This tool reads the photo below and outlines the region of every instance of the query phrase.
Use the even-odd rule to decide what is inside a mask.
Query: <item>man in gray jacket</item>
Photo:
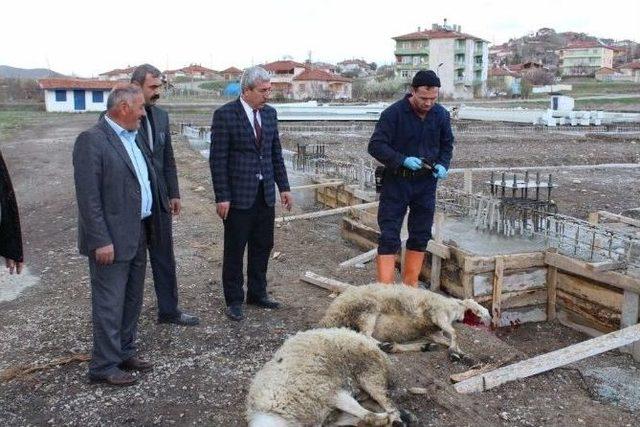
[[[159,219],[162,223],[163,236],[157,244],[149,244],[149,253],[158,307],[158,322],[163,323],[171,323],[186,326],[193,326],[199,324],[199,319],[195,316],[182,312],[178,307],[178,289],[175,258],[173,249],[172,228],[172,215],[179,215],[181,210],[181,203],[178,184],[177,171],[172,146],[168,114],[154,104],[159,98],[163,82],[160,71],[155,67],[149,64],[144,64],[137,67],[132,75],[131,82],[141,87],[145,102],[145,109],[146,115],[142,118],[138,138],[152,160],[158,179],[160,197],[168,201],[170,208],[169,212],[161,212]]]
[[[150,160],[135,141],[140,119],[145,116],[143,92],[134,84],[117,85],[109,95],[106,114],[90,129],[81,133],[76,140],[73,153],[74,178],[78,208],[78,243],[80,253],[88,257],[90,274],[93,334],[93,351],[89,369],[89,378],[94,381],[121,386],[134,384],[137,378],[127,371],[150,371],[152,364],[138,358],[135,344],[138,320],[142,304],[146,263],[146,244],[161,237],[161,223],[156,220],[162,211],[168,212],[168,203],[158,196],[157,176]]]

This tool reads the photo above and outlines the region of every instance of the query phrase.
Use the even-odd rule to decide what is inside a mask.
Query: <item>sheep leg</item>
[[[373,333],[374,333],[378,315],[373,313],[364,313],[359,317],[358,324],[359,332],[366,336],[372,338]]]
[[[434,323],[446,334],[448,335],[450,340],[449,347],[449,355],[451,359],[455,361],[459,361],[465,358],[464,354],[459,347],[457,343],[457,337],[456,332],[451,323],[447,317],[442,315],[438,315],[434,320]]]
[[[385,413],[375,413],[368,410],[361,406],[358,401],[353,398],[350,393],[344,390],[340,390],[337,395],[335,402],[335,406],[342,411],[352,415],[365,422],[373,426],[385,426],[390,423],[389,414]]]
[[[427,339],[422,339],[414,342],[402,344],[398,343],[384,343],[379,347],[384,351],[391,353],[399,353],[410,352],[431,351],[435,349],[435,344],[431,341]],[[446,345],[450,344],[447,340]]]

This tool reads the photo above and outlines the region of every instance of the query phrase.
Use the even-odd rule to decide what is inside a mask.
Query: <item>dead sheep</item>
[[[430,335],[431,340],[448,346],[451,358],[457,360],[464,356],[457,343],[455,330],[452,325],[454,321],[462,321],[468,309],[486,325],[491,321],[489,311],[472,299],[463,300],[447,297],[431,291],[399,285],[388,285],[375,283],[364,286],[353,286],[337,297],[329,307],[319,325],[325,327],[347,327],[358,331],[379,341],[383,349],[390,352],[423,351],[430,349],[433,344],[424,338],[434,325],[441,329],[438,333]],[[442,331],[448,335],[448,339],[443,336]]]
[[[410,425],[414,416],[407,412],[398,410],[386,395],[391,364],[387,355],[379,349],[375,340],[345,328],[317,329],[298,333],[286,340],[273,356],[253,378],[247,398],[246,416],[250,427],[270,427],[343,425],[396,426]],[[383,412],[373,412],[363,407],[355,397],[360,393],[364,393],[380,407]]]

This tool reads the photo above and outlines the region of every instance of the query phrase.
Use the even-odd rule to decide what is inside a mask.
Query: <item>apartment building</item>
[[[570,44],[564,48],[559,50],[559,67],[561,76],[594,76],[597,71],[602,68],[613,68],[613,58],[615,49],[596,41],[583,41]]]
[[[392,38],[396,43],[395,53],[396,61],[396,75],[410,80],[417,71],[423,69],[432,69],[439,75],[441,82],[440,96],[467,99],[486,94],[488,67],[488,42],[478,37],[461,32],[461,27],[457,25],[447,25],[445,20],[444,25],[434,24],[431,30],[421,30]]]

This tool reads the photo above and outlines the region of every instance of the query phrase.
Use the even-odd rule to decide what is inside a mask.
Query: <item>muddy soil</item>
[[[331,300],[327,291],[299,282],[299,276],[307,270],[354,284],[367,284],[374,276],[373,266],[340,270],[337,264],[361,252],[339,238],[340,215],[291,224],[276,229],[274,250],[282,254],[269,265],[269,290],[285,307],[274,311],[247,308],[245,321],[231,324],[225,317],[221,285],[222,223],[215,215],[208,163],[176,134],[175,146],[184,211],[174,226],[181,307],[200,316],[202,325],[190,329],[156,323],[156,300],[149,273],[140,324],[139,345],[140,355],[156,364],[153,372],[142,375],[139,384],[124,390],[91,384],[86,379],[87,362],[52,366],[0,382],[0,419],[3,425],[189,425],[244,426],[244,401],[251,377],[289,335],[314,326]],[[39,281],[11,301],[0,302],[0,372],[26,365],[43,364],[76,353],[88,353],[91,348],[90,293],[87,262],[76,250],[76,211],[70,154],[76,134],[96,122],[96,114],[47,116],[0,141],[0,147],[12,173],[22,216],[28,268]],[[395,356],[396,378],[392,395],[399,406],[412,410],[419,419],[419,425],[599,425],[622,426],[639,425],[640,416],[602,376],[588,375],[587,370],[596,366],[616,369],[637,380],[639,366],[628,356],[612,351],[584,362],[474,395],[458,396],[449,384],[449,375],[469,367],[448,361],[444,348],[434,352]],[[498,360],[512,353],[525,357],[546,352],[586,339],[582,335],[553,322],[500,330],[497,335],[461,328],[461,345],[477,360]],[[529,165],[529,155],[551,160],[555,157],[541,140],[529,149],[521,142],[500,142],[498,148],[487,148],[482,141],[466,144],[462,140],[456,153],[458,165],[483,157],[500,156]],[[606,189],[611,206],[629,205],[638,185],[618,183]],[[638,149],[626,142],[593,150],[610,152],[614,161],[630,161]],[[619,172],[618,181],[639,180],[638,173]],[[427,395],[410,394],[408,387],[426,387]],[[576,157],[590,147],[576,142]],[[579,205],[590,209],[599,199]],[[353,140],[364,147],[366,137]],[[589,182],[593,175],[587,172],[582,179]],[[578,189],[571,198],[581,198],[582,192]],[[615,182],[615,176],[601,175]],[[609,394],[598,392],[606,386]]]

